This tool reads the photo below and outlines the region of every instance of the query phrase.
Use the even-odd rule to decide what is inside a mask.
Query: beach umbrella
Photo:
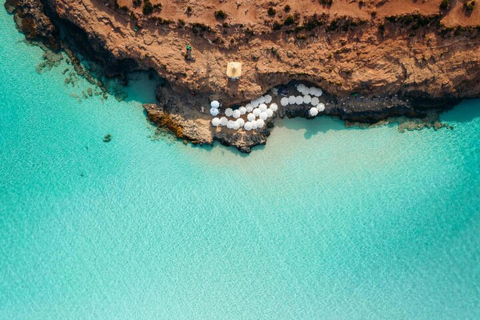
[[[258,128],[262,128],[266,125],[265,124],[264,120],[260,119],[256,120],[257,129]]]
[[[253,108],[253,107],[250,103],[245,106],[247,112],[252,112]]]
[[[257,129],[257,125],[256,121],[252,121],[251,123],[252,125],[252,129],[255,129],[253,130]]]
[[[285,97],[283,97],[280,102],[282,106],[287,106],[289,103],[289,98]]]
[[[260,116],[258,117],[263,120],[267,120],[268,116],[266,112],[261,112]]]
[[[309,111],[309,115],[313,117],[317,116],[318,114],[318,109],[316,107],[312,107]]]
[[[237,130],[242,126],[237,122],[235,121],[232,127],[232,129]]]
[[[266,97],[262,96],[258,98],[257,98],[259,102],[259,104],[265,103],[265,98]]]
[[[276,112],[278,109],[278,105],[276,103],[272,103],[270,106],[270,109],[274,112]]]
[[[234,118],[238,118],[242,115],[241,114],[240,110],[236,109],[238,110],[234,110],[232,115],[233,115]]]
[[[254,114],[251,113],[247,115],[247,120],[252,121],[254,121],[256,117]]]
[[[288,101],[289,104],[292,105],[296,103],[296,97],[292,95],[293,96],[289,96]]]
[[[300,105],[304,103],[303,96],[297,96],[295,99],[295,103],[298,105]]]
[[[314,106],[318,105],[319,103],[319,99],[317,97],[313,97],[311,100],[311,104]]]
[[[273,116],[273,112],[271,108],[267,109],[265,112],[267,115],[267,117],[272,117]]]
[[[218,127],[220,124],[220,119],[218,117],[214,117],[216,118],[213,118],[211,122],[213,126]]]
[[[298,91],[302,93],[304,93],[304,92],[306,88],[307,87],[303,84],[300,84],[296,86],[297,90]]]
[[[251,101],[251,103],[252,107],[255,108],[261,103],[258,98]]]
[[[257,117],[260,115],[261,111],[259,108],[257,108],[253,110],[253,114]]]
[[[216,108],[211,108],[210,110],[210,114],[213,116],[217,116],[219,114],[219,110]]]
[[[260,111],[263,112],[267,110],[267,105],[263,103],[264,104],[260,104],[259,107]]]
[[[264,98],[264,103],[268,103],[267,104],[271,102],[272,100],[272,96],[270,95],[265,95]]]
[[[317,108],[319,112],[323,112],[325,109],[325,105],[324,103],[320,103],[315,107]]]
[[[220,103],[216,100],[213,100],[210,105],[212,109],[213,108],[218,108],[220,107]]]
[[[310,88],[310,94],[317,97],[321,96],[323,92],[322,91],[321,89],[315,87],[311,87],[313,88]]]
[[[242,106],[242,107],[239,108],[238,110],[239,110],[241,115],[242,115],[246,114],[247,110],[246,108]]]
[[[303,99],[305,104],[310,104],[312,99],[312,98],[311,96],[307,94],[308,95],[304,95]]]
[[[227,117],[231,117],[233,114],[233,110],[231,108],[227,108],[225,111],[225,114]]]
[[[221,117],[220,119],[220,123],[222,126],[226,126],[228,122],[228,119],[225,117]]]
[[[236,123],[240,126],[238,127],[243,127],[245,123],[244,119],[240,118],[236,120]]]
[[[244,125],[244,129],[247,131],[249,131],[253,129],[252,122],[246,122]]]
[[[234,121],[230,120],[227,122],[227,128],[232,129],[233,127]]]

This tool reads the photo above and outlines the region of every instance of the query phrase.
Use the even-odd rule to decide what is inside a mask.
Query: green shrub
[[[464,7],[467,12],[470,13],[472,12],[475,6],[475,0],[471,0],[473,1],[466,2],[464,3]]]
[[[226,18],[227,16],[227,15],[224,11],[220,10],[215,12],[215,16],[217,19],[221,19],[222,20]]]
[[[288,5],[286,5],[284,9],[284,11],[288,13],[289,11],[290,13],[291,7]]]
[[[153,6],[149,0],[144,0],[143,10],[143,14],[146,15],[150,14],[152,13],[154,8],[153,7]]]
[[[275,16],[276,12],[276,10],[272,7],[270,7],[267,12],[269,16]]]
[[[440,5],[440,9],[442,10],[446,10],[448,9],[450,5],[449,6],[449,1],[447,0],[442,0]]]
[[[286,26],[289,26],[295,24],[295,20],[293,16],[292,15],[288,15],[284,22],[285,27]]]
[[[141,6],[142,2],[142,0],[133,0],[133,7],[136,8],[140,6]]]
[[[331,6],[333,2],[333,0],[319,0],[319,1],[322,5]]]

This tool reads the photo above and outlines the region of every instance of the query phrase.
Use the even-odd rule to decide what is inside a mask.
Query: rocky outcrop
[[[273,87],[295,80],[308,82],[323,88],[328,103],[325,113],[347,120],[371,123],[393,116],[424,117],[428,109],[440,109],[450,106],[463,98],[478,97],[480,93],[480,16],[477,8],[469,16],[461,12],[461,3],[451,2],[447,9],[440,9],[440,0],[407,3],[402,1],[333,1],[332,5],[321,5],[317,2],[301,1],[290,3],[289,10],[284,2],[255,1],[222,2],[216,7],[207,0],[198,0],[193,4],[176,2],[151,1],[155,5],[152,13],[143,13],[141,7],[133,8],[131,1],[83,0],[6,0],[6,9],[14,13],[17,24],[29,39],[41,40],[56,49],[61,42],[73,51],[79,50],[103,65],[107,75],[116,76],[135,70],[155,70],[167,83],[157,90],[158,104],[145,106],[150,119],[160,125],[170,129],[180,138],[199,143],[210,143],[214,140],[233,145],[243,151],[249,151],[252,145],[265,143],[269,130],[247,132],[215,128],[209,125],[208,105],[211,99],[218,99],[226,106],[242,103],[263,94]],[[224,74],[228,61],[242,61],[243,75],[239,81],[230,82]],[[307,116],[306,106],[279,111],[279,116]],[[194,61],[185,59],[185,46],[192,45]]]
[[[45,9],[41,1],[33,0],[6,0],[5,5],[6,10],[10,13],[13,13],[15,21],[18,27],[25,35],[27,39],[40,41],[44,43],[53,50],[59,50],[59,44],[57,40],[57,31],[50,19],[45,13]]]

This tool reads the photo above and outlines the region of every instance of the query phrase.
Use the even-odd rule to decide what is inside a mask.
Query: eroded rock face
[[[38,40],[43,42],[54,50],[59,50],[59,45],[57,39],[57,31],[50,19],[45,13],[45,9],[42,2],[37,0],[6,0],[5,7],[8,12],[14,14],[14,19],[18,27],[25,35],[28,40]]]
[[[330,100],[325,114],[338,116],[346,120],[372,123],[392,116],[423,117],[425,113],[422,108],[441,108],[467,97],[478,97],[480,93],[480,21],[478,13],[467,16],[461,12],[461,3],[452,3],[448,10],[440,11],[440,0],[407,3],[398,1],[363,1],[361,6],[355,2],[334,1],[332,6],[322,6],[317,2],[299,0],[291,5],[289,13],[281,4],[274,5],[269,1],[251,1],[223,2],[217,7],[207,0],[198,0],[193,4],[178,2],[165,2],[151,14],[143,14],[141,8],[132,8],[131,1],[83,0],[7,0],[5,7],[14,14],[18,27],[31,39],[41,40],[55,48],[61,32],[63,41],[85,50],[90,57],[103,64],[107,75],[114,76],[135,70],[155,70],[168,84],[157,90],[158,105],[144,106],[151,120],[174,131],[178,137],[198,143],[211,143],[215,139],[248,152],[253,145],[265,143],[268,131],[243,132],[210,127],[211,117],[202,108],[208,108],[209,99],[218,99],[225,106],[246,102],[263,94],[272,87],[294,80],[307,81],[320,87],[329,94]],[[228,61],[242,61],[242,78],[234,82],[228,80],[225,73]],[[309,116],[304,106],[279,111],[279,116]],[[185,60],[185,47],[192,46],[194,60]],[[223,17],[213,15],[220,8],[227,14]],[[352,93],[357,93],[363,99],[352,99]]]

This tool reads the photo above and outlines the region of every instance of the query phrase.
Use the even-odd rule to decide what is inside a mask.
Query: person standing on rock
[[[194,58],[192,56],[192,47],[189,45],[187,45],[186,48],[186,52],[185,59],[187,60],[194,61]]]

